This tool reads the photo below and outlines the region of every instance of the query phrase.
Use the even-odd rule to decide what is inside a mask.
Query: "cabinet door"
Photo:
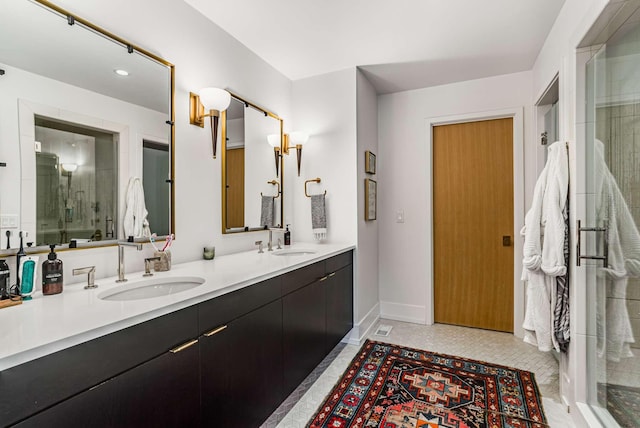
[[[284,369],[284,390],[285,396],[292,392],[321,361],[325,355],[325,335],[326,331],[325,314],[325,283],[322,279],[283,297],[283,347]]]
[[[243,316],[227,324],[225,328],[208,337],[204,335],[200,341],[202,384],[202,425],[208,427],[259,427],[284,399],[282,389],[282,302],[278,300]],[[214,332],[220,328],[215,328],[210,331]]]
[[[168,352],[99,385],[85,392],[79,394],[18,424],[18,427],[173,427],[179,426],[192,427],[199,425],[199,393],[198,346],[191,346],[177,353]]]
[[[326,304],[326,353],[329,353],[339,342],[353,327],[353,271],[352,264],[348,266],[331,273],[326,283],[326,293],[327,297]]]

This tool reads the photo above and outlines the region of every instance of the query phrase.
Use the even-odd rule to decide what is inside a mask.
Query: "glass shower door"
[[[600,49],[587,65],[586,76],[587,109],[585,153],[586,167],[587,215],[582,224],[580,256],[592,256],[580,260],[587,270],[587,300],[588,334],[594,339],[587,354],[589,404],[604,426],[640,427],[640,318],[640,236],[637,225],[640,220],[640,24],[636,21],[622,26]]]

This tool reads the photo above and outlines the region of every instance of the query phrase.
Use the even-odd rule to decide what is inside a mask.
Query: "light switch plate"
[[[0,228],[5,229],[13,229],[18,228],[18,215],[4,214],[0,216]]]
[[[404,223],[404,210],[398,210],[396,213],[396,222],[399,223]]]

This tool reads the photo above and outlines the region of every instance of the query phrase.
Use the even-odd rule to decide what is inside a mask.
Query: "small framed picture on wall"
[[[376,155],[374,154],[370,151],[365,151],[365,172],[371,174],[375,174],[376,172]]]
[[[377,208],[377,182],[373,180],[369,179],[365,179],[365,220],[368,221],[372,220],[376,220]]]

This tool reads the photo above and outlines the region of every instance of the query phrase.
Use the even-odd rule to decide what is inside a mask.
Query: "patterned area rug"
[[[507,367],[494,365],[472,360],[371,341],[367,340],[307,427],[317,427],[441,428],[542,428],[547,426],[538,390],[533,373]]]
[[[630,387],[612,384],[600,384],[598,386],[598,399],[599,403],[604,403],[606,399],[606,408],[622,428],[635,428],[640,426],[640,388]]]

